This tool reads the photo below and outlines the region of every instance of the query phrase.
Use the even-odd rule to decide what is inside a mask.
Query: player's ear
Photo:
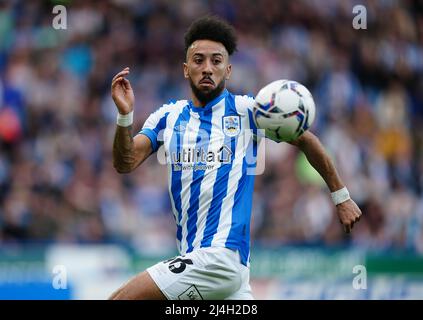
[[[227,68],[226,66],[226,72],[225,79],[228,80],[229,80],[231,75],[232,69],[232,68],[231,64],[228,64]]]
[[[187,63],[184,62],[183,65],[184,78],[188,79],[189,76]]]

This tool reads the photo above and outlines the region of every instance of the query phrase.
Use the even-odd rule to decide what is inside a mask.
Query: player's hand
[[[129,67],[127,67],[113,77],[111,87],[111,94],[114,101],[118,109],[118,112],[123,115],[129,113],[133,111],[134,99],[134,94],[131,86],[129,81],[125,78],[129,73]]]
[[[344,230],[347,234],[350,233],[355,223],[359,221],[362,214],[361,210],[359,208],[356,204],[352,199],[350,199],[336,206],[337,214],[339,218],[341,223],[344,227]]]

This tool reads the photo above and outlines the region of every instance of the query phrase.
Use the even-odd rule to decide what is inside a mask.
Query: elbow
[[[123,166],[119,164],[115,163],[113,163],[113,166],[117,173],[121,174],[125,174],[129,173],[133,170],[131,166]]]
[[[132,171],[131,169],[121,168],[117,168],[115,167],[116,172],[118,172],[120,174],[126,174],[131,172]]]
[[[306,131],[305,133],[295,140],[288,143],[297,147],[301,150],[304,151],[304,148],[308,145],[314,143],[319,142],[319,139],[314,134],[309,131]]]

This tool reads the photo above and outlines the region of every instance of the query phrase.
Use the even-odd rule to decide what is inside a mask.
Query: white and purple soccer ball
[[[257,127],[265,130],[266,137],[276,142],[287,141],[293,141],[302,135],[305,131],[309,129],[315,118],[315,104],[312,95],[306,87],[296,81],[286,80],[277,80],[267,85],[260,90],[255,99],[256,103],[253,109],[253,117]]]

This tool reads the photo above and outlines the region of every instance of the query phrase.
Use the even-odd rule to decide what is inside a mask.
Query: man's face
[[[229,79],[231,72],[231,67],[227,50],[221,43],[209,40],[197,40],[189,47],[187,52],[186,63],[184,63],[184,74],[185,78],[189,79],[192,91],[199,101],[204,104],[212,100],[220,94],[225,87],[225,80]]]

